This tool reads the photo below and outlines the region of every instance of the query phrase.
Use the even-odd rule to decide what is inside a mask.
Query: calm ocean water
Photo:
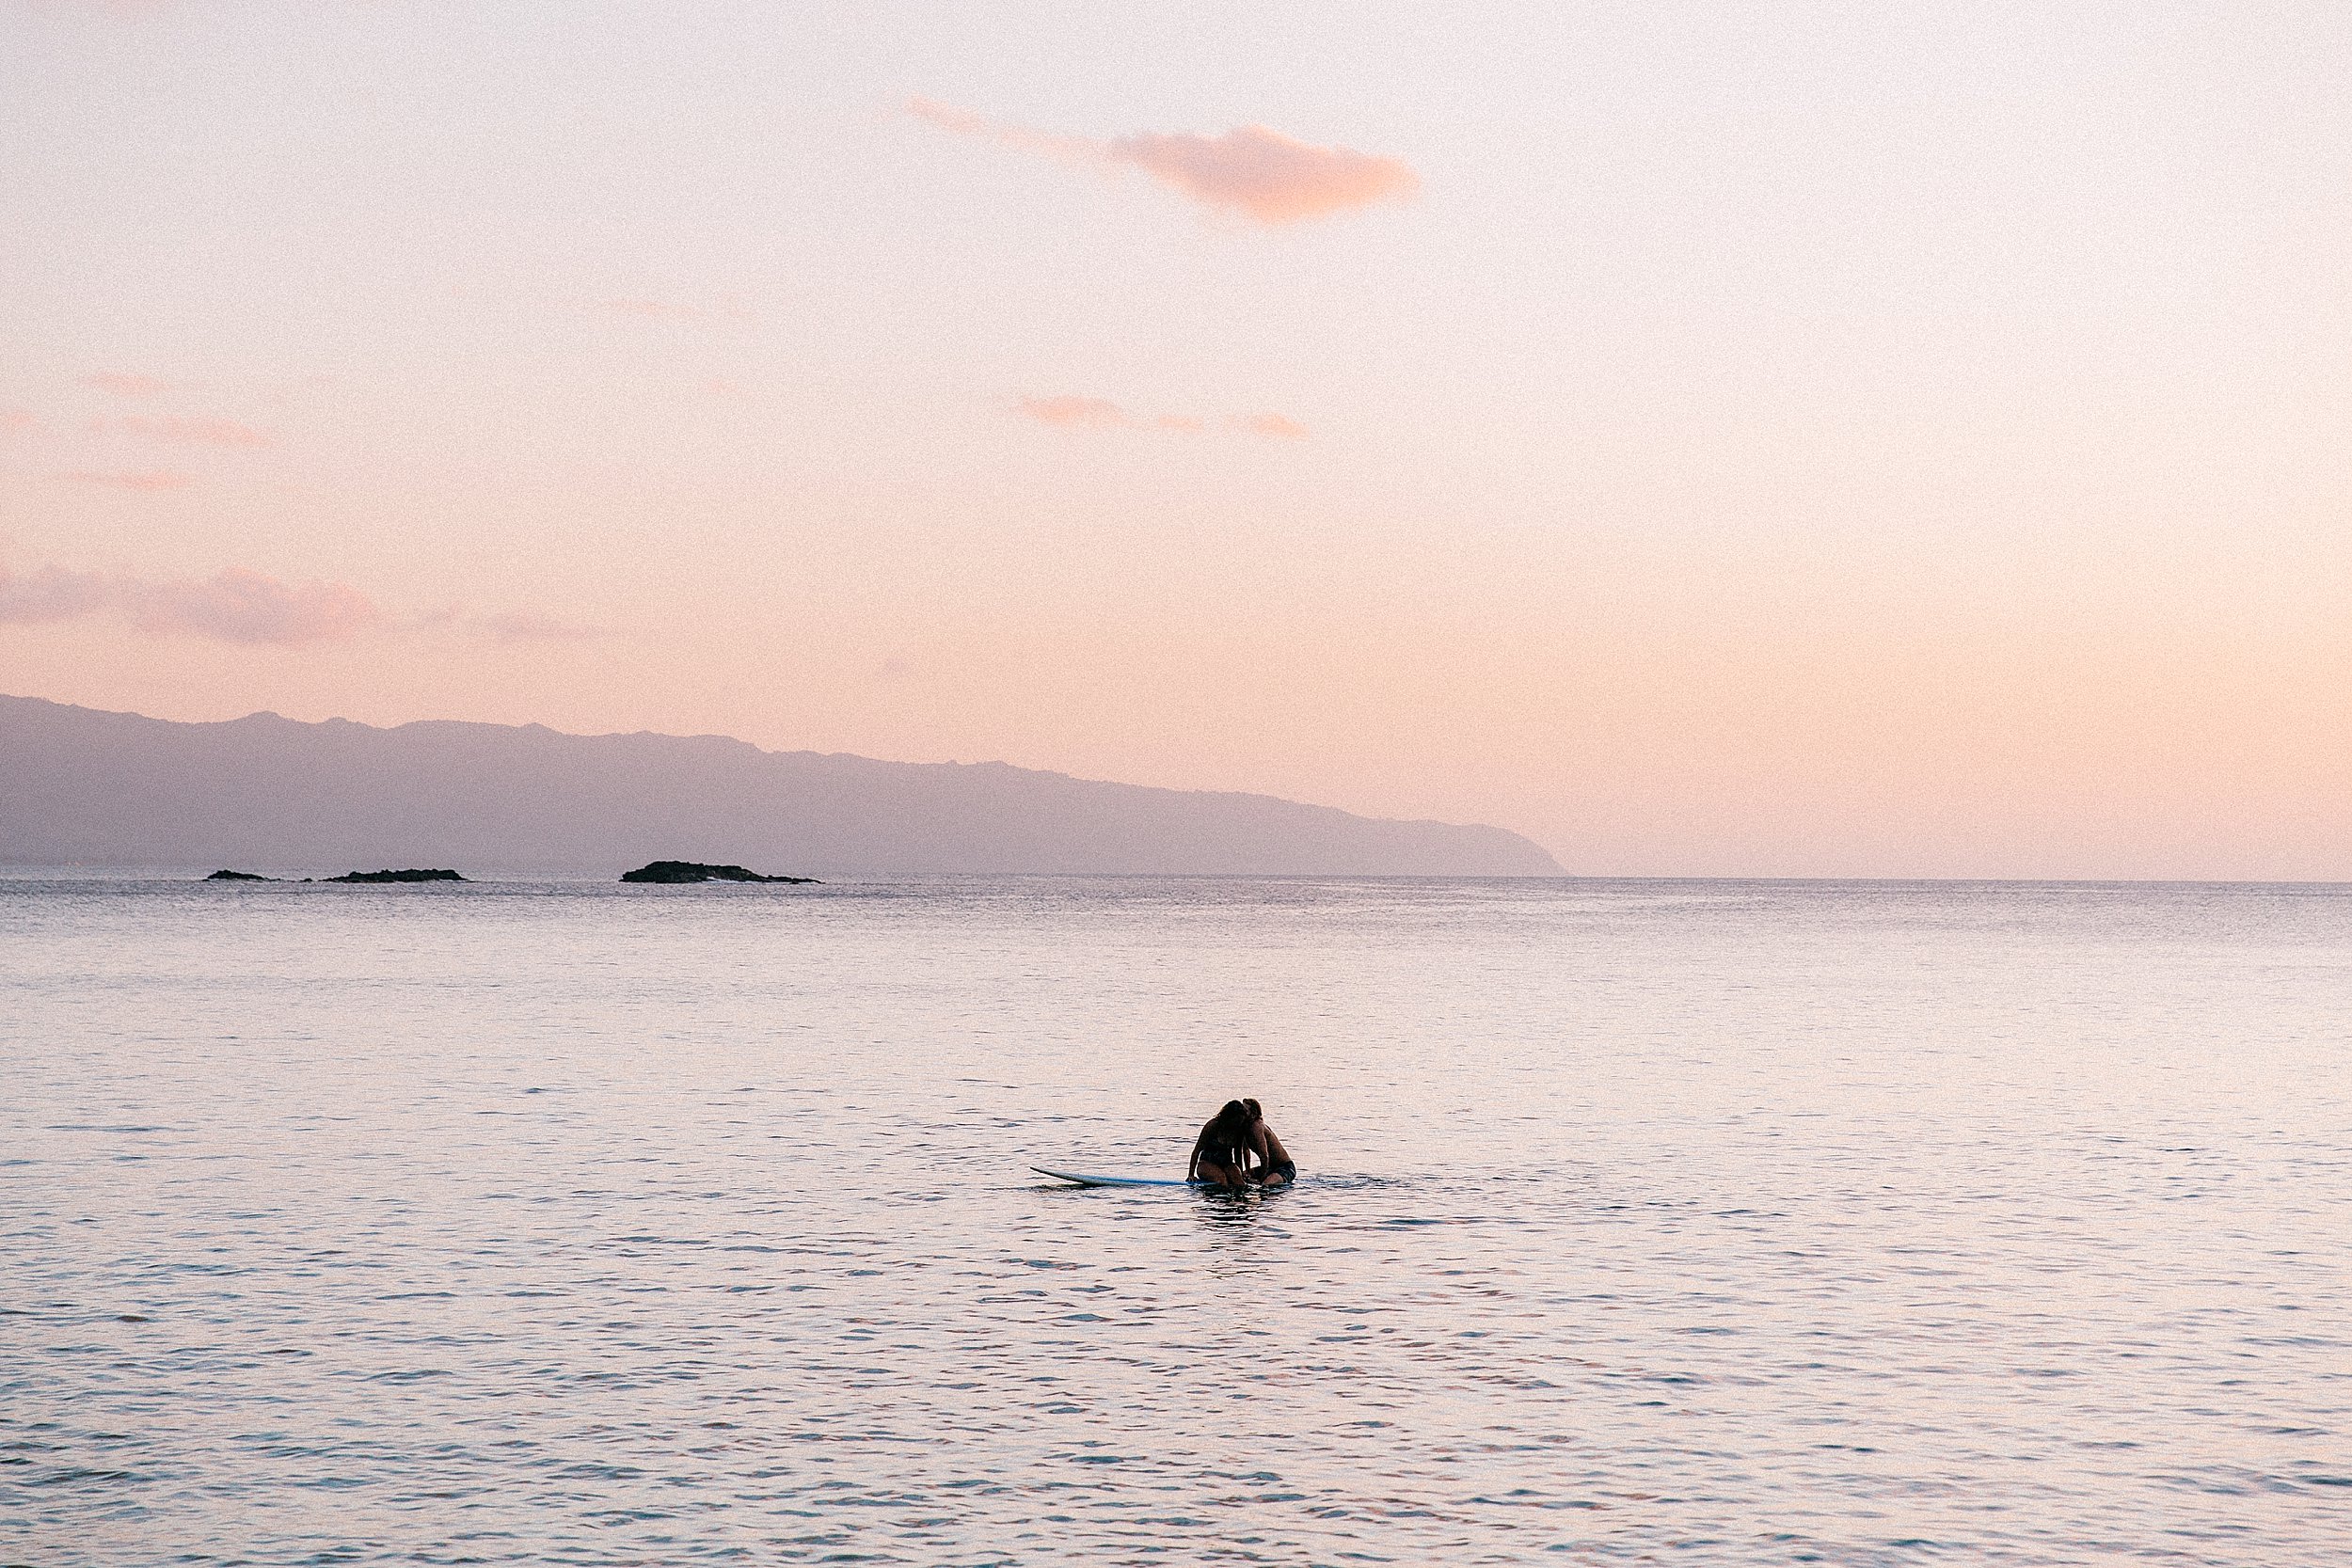
[[[243,887],[0,879],[0,1563],[2191,1563],[2342,1565],[2352,1551],[2352,889],[2204,886],[968,879],[813,889]],[[1238,1093],[1259,1096],[1307,1174],[1297,1191],[1254,1199],[1055,1189],[1026,1172],[1030,1161],[1174,1175],[1200,1120]]]

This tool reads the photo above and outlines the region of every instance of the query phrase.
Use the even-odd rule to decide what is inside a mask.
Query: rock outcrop
[[[761,875],[736,864],[717,864],[675,861],[657,861],[621,876],[622,882],[674,884],[713,881],[813,884],[817,879],[778,875]]]
[[[317,879],[326,882],[349,883],[396,883],[463,882],[469,880],[455,871],[448,869],[411,869],[356,872]]]

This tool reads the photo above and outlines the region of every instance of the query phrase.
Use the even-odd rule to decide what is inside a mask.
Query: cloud
[[[918,96],[909,101],[908,111],[915,117],[957,134],[985,139],[1019,150],[1050,157],[1075,165],[1108,166],[1112,161],[1108,155],[1108,144],[1081,137],[1054,134],[1017,125],[991,121],[976,113]]]
[[[127,576],[72,570],[51,565],[23,576],[0,566],[0,624],[30,625],[72,620],[108,611],[126,613],[138,629],[152,634],[186,635],[247,645],[294,645],[346,639],[375,625],[382,616],[360,592],[342,584],[319,581],[285,582],[245,568],[228,568],[207,578],[142,579]]]
[[[171,389],[172,384],[150,375],[115,372],[98,372],[83,378],[83,385],[119,396],[142,398],[153,396]]]
[[[11,435],[26,433],[39,429],[40,421],[27,410],[12,408],[0,409],[0,435]]]
[[[1283,439],[1302,439],[1308,435],[1307,427],[1279,413],[1260,412],[1234,416],[1229,422],[1232,428],[1260,436]]]
[[[31,625],[74,619],[118,604],[120,596],[119,581],[99,573],[72,571],[52,565],[24,576],[12,575],[6,567],[0,567],[0,625]]]
[[[51,566],[18,575],[0,564],[0,625],[34,626],[113,613],[124,616],[136,630],[150,635],[193,637],[246,646],[294,646],[341,641],[378,629],[390,633],[442,632],[485,639],[502,645],[583,642],[613,636],[610,628],[568,622],[529,611],[475,615],[457,603],[395,623],[358,588],[323,580],[285,581],[247,568],[230,567],[203,578],[154,578]]]
[[[182,472],[166,470],[121,472],[73,471],[60,476],[71,482],[138,491],[151,492],[181,488],[194,483],[194,476]]]
[[[1110,156],[1136,166],[1204,205],[1237,212],[1266,225],[1288,224],[1412,195],[1419,187],[1418,176],[1401,160],[1301,142],[1263,126],[1243,126],[1213,137],[1189,133],[1133,135],[1109,144]]]
[[[157,442],[246,448],[264,447],[273,443],[269,434],[230,420],[170,417],[152,419],[136,416],[122,416],[112,421],[112,428],[122,433]],[[93,429],[107,429],[105,421],[93,421]]]
[[[1018,412],[1043,424],[1066,429],[1152,429],[1179,434],[1200,434],[1209,422],[1196,415],[1162,414],[1146,420],[1109,400],[1074,394],[1047,396],[1024,396],[1017,401]],[[1306,426],[1279,413],[1262,412],[1229,416],[1218,423],[1227,430],[1282,439],[1301,439],[1309,435]]]
[[[916,97],[908,104],[909,113],[949,131],[1067,163],[1106,169],[1136,167],[1204,206],[1277,227],[1414,195],[1421,182],[1403,160],[1305,142],[1261,125],[1241,126],[1216,136],[1193,133],[1145,133],[1100,141],[992,121],[973,112]]]
[[[1017,404],[1021,412],[1039,422],[1064,428],[1092,427],[1097,428],[1124,427],[1135,422],[1128,414],[1116,404],[1106,400],[1070,394],[1041,397],[1022,397]]]
[[[382,615],[366,596],[348,585],[314,580],[288,583],[246,568],[228,568],[205,579],[174,579],[133,586],[127,599],[135,624],[150,633],[191,635],[246,645],[294,645],[346,639],[379,623]]]

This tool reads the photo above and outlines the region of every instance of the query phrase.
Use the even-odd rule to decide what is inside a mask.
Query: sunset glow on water
[[[2345,1129],[2352,895],[2341,889],[954,879],[833,889],[285,888],[0,880],[7,1125],[0,1560],[47,1564],[146,1562],[1331,1562],[2331,1563],[2344,1542],[2352,1148]],[[1249,1199],[1058,1188],[1031,1163],[1173,1176],[1205,1112],[1232,1093],[1258,1096],[1303,1169],[1295,1192]]]

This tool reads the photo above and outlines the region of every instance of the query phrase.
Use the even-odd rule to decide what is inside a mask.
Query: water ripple
[[[649,901],[562,885],[419,899],[218,898],[181,884],[0,882],[0,1125],[12,1129],[0,1195],[0,1563],[1083,1563],[2337,1564],[2351,1535],[2352,1308],[2340,1249],[2351,1227],[2352,893],[2305,890],[1679,884],[1136,882],[967,879],[780,900]],[[1208,1108],[1232,1092],[1258,1093],[1310,1168],[1295,1190],[1237,1201],[1176,1190],[1076,1192],[1036,1183],[1031,1159],[1165,1171]]]

